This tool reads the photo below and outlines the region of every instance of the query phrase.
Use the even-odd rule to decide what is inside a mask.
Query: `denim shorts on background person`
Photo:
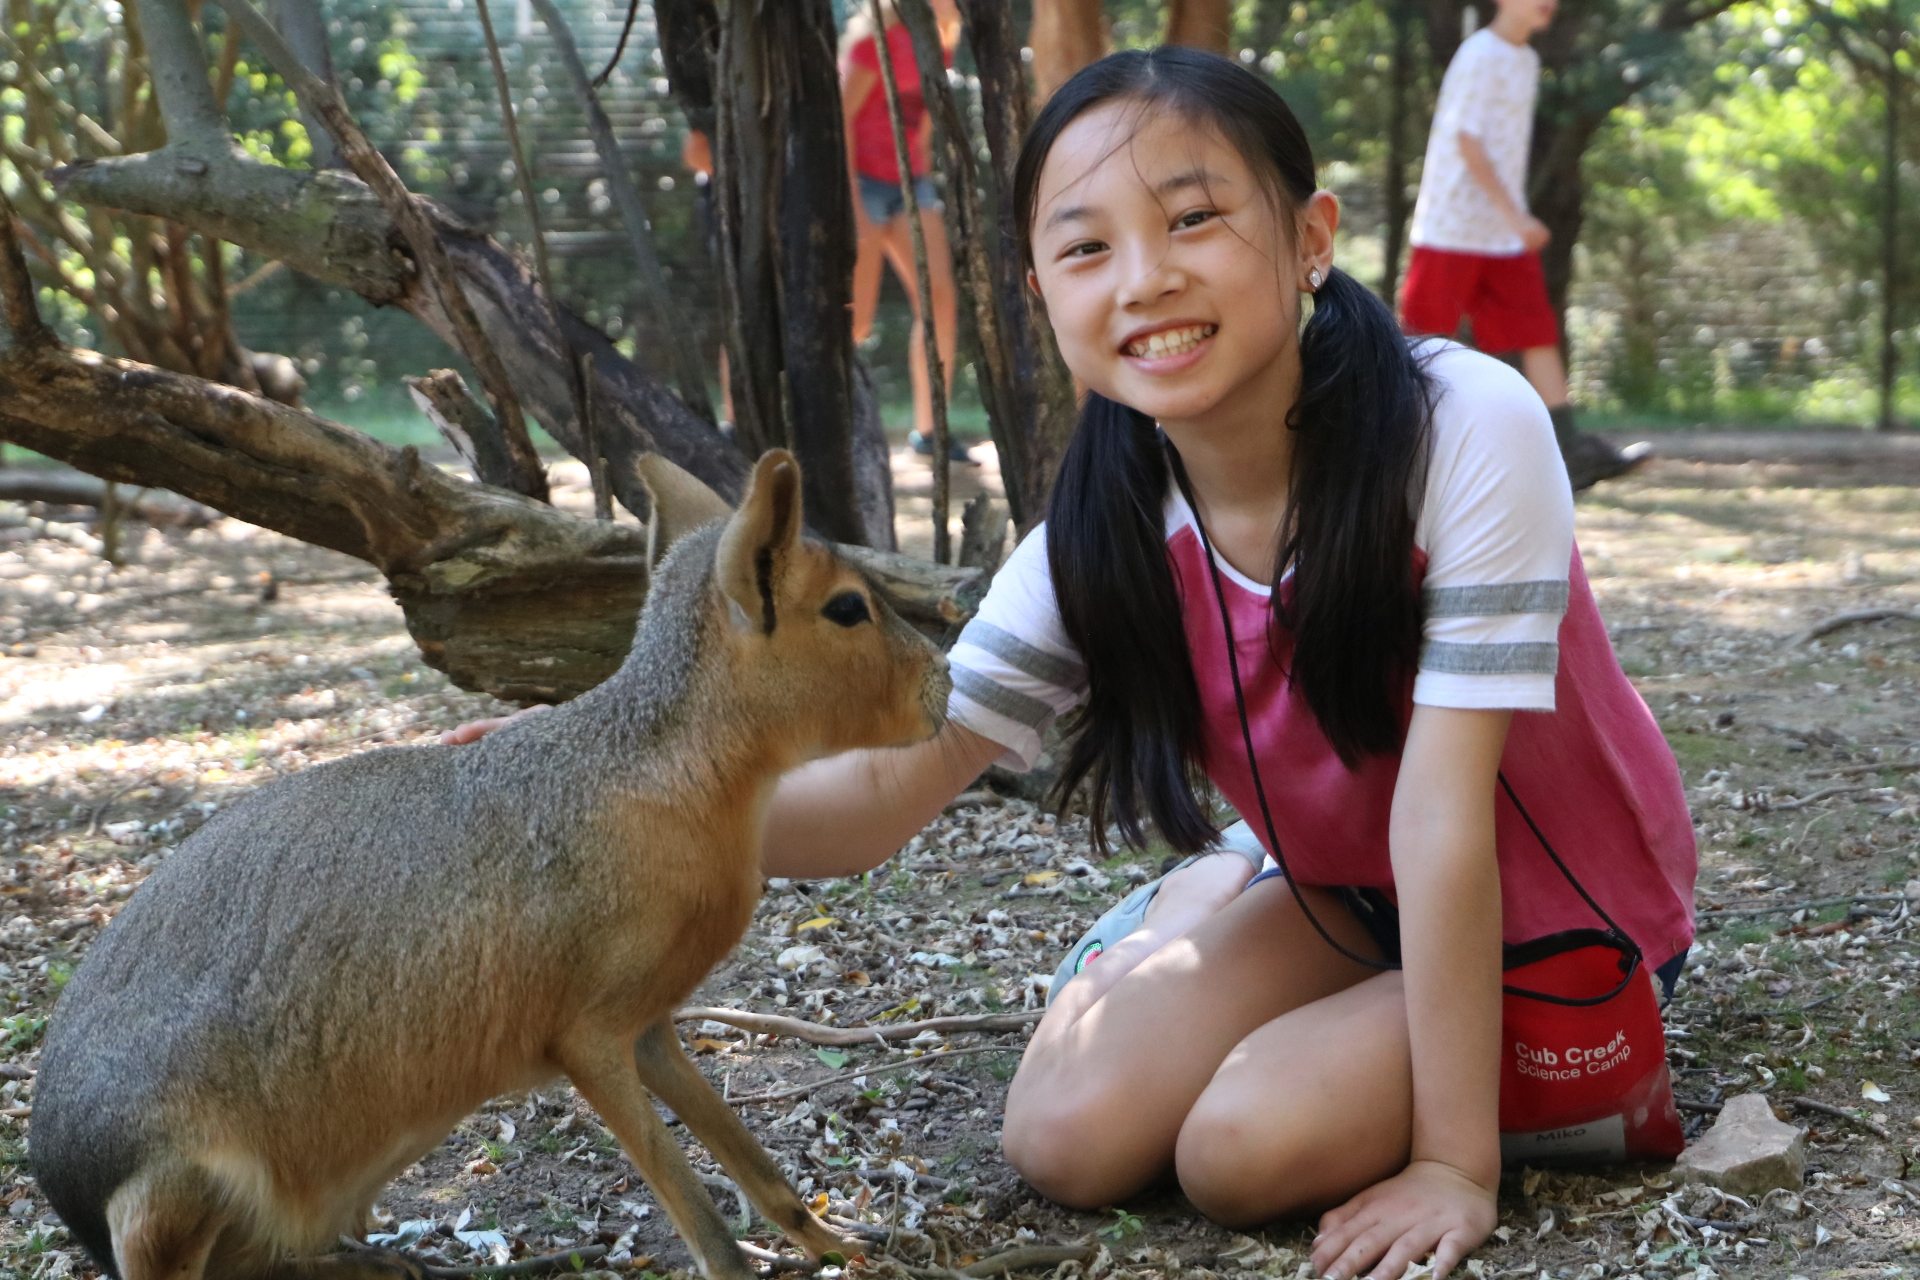
[[[1331,889],[1367,931],[1387,961],[1398,963],[1402,959],[1399,935],[1399,920],[1397,908],[1380,890],[1368,888],[1343,887]],[[1662,1007],[1672,1000],[1690,950],[1684,950],[1653,971],[1660,988]],[[1284,876],[1278,868],[1267,868],[1248,881],[1247,889],[1266,879]]]
[[[861,173],[858,179],[859,198],[866,217],[876,225],[884,225],[905,212],[905,201],[897,180],[878,180]],[[929,176],[915,178],[913,189],[915,200],[921,210],[939,210],[942,204],[937,188]]]

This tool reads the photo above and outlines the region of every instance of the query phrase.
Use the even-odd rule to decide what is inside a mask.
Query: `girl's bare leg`
[[[1003,1143],[1009,1161],[1039,1192],[1077,1208],[1102,1206],[1139,1191],[1173,1169],[1189,1114],[1242,1042],[1283,1015],[1360,983],[1374,972],[1337,954],[1311,929],[1285,883],[1276,877],[1252,886],[1219,911],[1146,956],[1127,972],[1102,974],[1105,955],[1066,987],[1037,1028],[1009,1093]],[[1315,913],[1342,944],[1362,954],[1374,954],[1370,937],[1333,894],[1308,890]],[[1270,1078],[1273,1099],[1282,1103],[1292,1085],[1279,1076]],[[1208,1173],[1197,1153],[1187,1160],[1198,1183]],[[1217,1125],[1213,1108],[1202,1114]]]
[[[1398,973],[1384,973],[1279,1016],[1242,1040],[1227,1056],[1185,1118],[1176,1143],[1175,1162],[1181,1188],[1201,1213],[1224,1225],[1245,1228],[1281,1217],[1309,1215],[1335,1206],[1407,1166],[1412,1120],[1411,1070],[1403,983]]]

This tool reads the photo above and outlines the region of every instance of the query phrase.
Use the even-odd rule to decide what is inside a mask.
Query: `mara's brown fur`
[[[770,1158],[683,1055],[670,1015],[744,932],[762,888],[758,859],[767,800],[780,773],[819,754],[926,739],[943,719],[949,678],[938,650],[896,618],[856,572],[801,534],[799,470],[788,454],[762,458],[740,511],[686,493],[680,476],[652,474],[656,491],[682,484],[672,506],[719,517],[685,536],[658,567],[629,659],[610,680],[569,704],[516,721],[472,746],[387,748],[318,767],[272,784],[212,820],[162,863],[86,956],[54,1012],[38,1080],[30,1156],[46,1196],[103,1267],[123,1280],[392,1275],[413,1269],[397,1255],[326,1254],[341,1233],[358,1234],[380,1189],[485,1100],[565,1074],[615,1133],[710,1277],[750,1276],[731,1235],[650,1103],[657,1095],[718,1158],[762,1213],[816,1259],[849,1246],[808,1212]]]

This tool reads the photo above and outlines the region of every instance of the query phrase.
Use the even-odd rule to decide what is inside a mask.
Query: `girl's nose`
[[[1148,305],[1180,291],[1186,285],[1186,277],[1165,245],[1161,245],[1142,250],[1129,261],[1122,282],[1118,301],[1124,308]]]

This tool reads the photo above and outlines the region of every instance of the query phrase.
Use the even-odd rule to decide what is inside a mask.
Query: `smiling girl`
[[[790,878],[857,873],[881,863],[993,761],[1031,767],[1050,722],[1067,713],[1064,788],[1086,782],[1095,826],[1140,843],[1148,822],[1189,861],[1119,905],[1069,957],[1008,1095],[1004,1150],[1030,1184],[1063,1204],[1092,1208],[1126,1198],[1171,1173],[1201,1212],[1233,1227],[1321,1212],[1313,1260],[1323,1276],[1392,1278],[1429,1253],[1444,1275],[1495,1225],[1502,945],[1594,923],[1499,789],[1502,776],[1670,988],[1692,934],[1693,835],[1676,766],[1657,726],[1616,663],[1572,544],[1572,499],[1544,405],[1520,376],[1494,360],[1437,340],[1409,346],[1384,305],[1333,265],[1338,202],[1316,187],[1307,139],[1277,93],[1250,71],[1198,51],[1118,53],[1081,71],[1041,111],[1020,158],[1014,191],[1032,288],[1086,397],[1044,523],[1018,546],[951,653],[955,688],[947,728],[921,747],[823,759],[783,779],[769,818],[765,870]],[[1202,790],[1209,783],[1257,824],[1219,835]],[[1277,843],[1293,882],[1263,868]],[[1342,954],[1354,955],[1404,964],[1387,973]]]

